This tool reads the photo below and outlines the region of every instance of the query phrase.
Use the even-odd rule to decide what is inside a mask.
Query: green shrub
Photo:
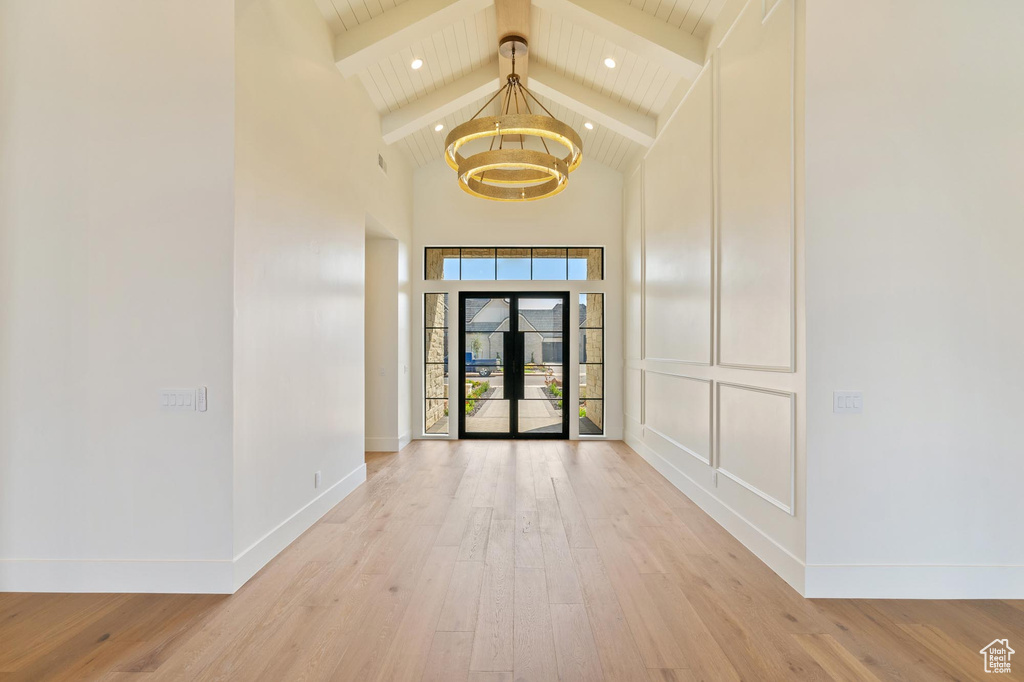
[[[490,388],[490,383],[485,381],[483,382],[471,381],[467,393],[467,399],[475,399],[484,395]]]
[[[586,407],[581,405],[579,409],[579,417],[582,418],[586,417]]]

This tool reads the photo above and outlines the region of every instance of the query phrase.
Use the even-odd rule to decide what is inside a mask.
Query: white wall
[[[233,3],[226,0],[186,0],[176,3],[129,3],[106,0],[84,3],[0,2],[0,496],[0,590],[230,590],[232,470],[232,239],[234,91]],[[158,389],[208,386],[210,404],[207,413],[161,413]]]
[[[1024,86],[1023,4],[1014,0],[973,4],[919,1],[807,4],[807,249],[809,518],[808,523],[808,593],[815,596],[1024,597],[1024,547],[1018,540],[1024,507],[1019,485],[1024,478],[1024,423],[1019,408],[1024,376],[1024,266],[1024,191]],[[864,390],[864,415],[835,415],[831,411],[832,390]]]
[[[707,64],[637,170],[627,177],[624,197],[626,324],[625,414],[627,442],[799,590],[803,584],[807,509],[804,495],[805,453],[802,434],[805,379],[803,332],[803,250],[801,135],[803,2],[793,0],[764,4],[755,1],[729,4],[722,13],[730,22],[714,31]]]
[[[285,0],[162,4],[102,1],[83,6],[14,0],[0,4],[0,130],[3,134],[0,175],[0,590],[229,592],[237,587],[363,479],[363,244],[368,215],[403,240],[400,266],[407,269],[411,211],[411,171],[403,158],[384,148],[390,175],[377,170],[378,116],[358,82],[345,82],[333,64],[330,34],[313,2]],[[208,412],[160,412],[159,389],[207,386]],[[322,486],[314,488],[314,471],[322,471]]]
[[[576,294],[582,291],[604,292],[606,313],[605,432],[608,438],[620,438],[622,431],[622,338],[617,332],[622,328],[622,177],[620,173],[600,164],[587,161],[584,149],[584,162],[572,175],[568,188],[555,197],[539,201],[517,203],[490,201],[471,196],[458,187],[455,172],[441,159],[416,171],[414,177],[414,245],[411,258],[413,282],[412,316],[414,329],[412,351],[412,427],[414,437],[423,436],[423,360],[422,309],[424,292],[449,292],[449,305],[456,309],[458,290],[506,290],[511,287],[526,290],[566,290]],[[532,283],[484,282],[423,282],[425,246],[605,246],[605,280],[601,282]],[[457,343],[457,333],[449,334],[451,343]],[[450,315],[451,324],[457,325],[457,315]],[[452,423],[451,437],[458,431]]]
[[[365,451],[396,451],[409,442],[409,389],[410,377],[408,373],[409,322],[408,294],[401,289],[408,286],[408,268],[407,247],[396,239],[368,234],[366,241],[365,344]]]
[[[411,225],[411,172],[401,156],[385,149],[389,176],[377,170],[379,118],[358,80],[346,81],[334,67],[330,34],[313,1],[252,0],[238,3],[236,43],[237,76],[235,297],[236,301],[235,382],[236,394],[234,508],[234,549],[236,556],[236,585],[242,582],[364,478],[364,368],[363,297],[364,241],[368,214],[388,231],[407,240]],[[321,488],[314,489],[314,472],[322,471]]]

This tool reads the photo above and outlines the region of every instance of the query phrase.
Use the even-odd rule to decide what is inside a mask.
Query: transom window
[[[600,247],[429,247],[425,249],[425,280],[602,280],[604,248]]]

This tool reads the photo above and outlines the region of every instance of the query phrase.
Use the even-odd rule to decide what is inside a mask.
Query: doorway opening
[[[569,292],[529,293],[460,292],[459,297],[459,360],[458,364],[459,394],[459,438],[568,439],[570,406],[574,404],[566,378],[569,374],[569,355],[566,341],[570,318]]]

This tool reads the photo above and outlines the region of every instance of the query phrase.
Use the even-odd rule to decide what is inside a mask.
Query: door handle
[[[512,332],[504,332],[503,336],[504,350],[503,348],[505,366],[503,380],[505,398],[511,400],[515,400],[515,391],[514,378],[516,375],[516,356],[514,352],[513,337]]]

